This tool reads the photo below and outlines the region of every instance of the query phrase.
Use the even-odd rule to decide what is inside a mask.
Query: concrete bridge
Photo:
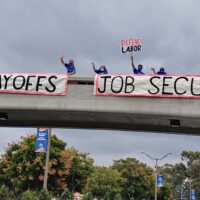
[[[75,77],[70,77],[69,84],[66,96],[54,96],[6,94],[0,93],[0,126],[31,127],[65,127],[76,128],[128,130],[163,132],[168,132],[192,134],[200,134],[200,99],[149,98],[141,97],[102,97],[93,95],[93,85],[94,77],[84,77],[79,76]]]

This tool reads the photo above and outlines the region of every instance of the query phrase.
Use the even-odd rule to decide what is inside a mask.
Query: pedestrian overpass
[[[25,95],[19,94],[8,94],[0,93],[0,126],[15,127],[50,127],[100,129],[125,130],[145,131],[193,134],[200,134],[200,99],[166,98],[136,97],[123,97],[101,96],[93,96],[93,89],[94,77],[73,76],[69,78],[69,82],[66,96]]]

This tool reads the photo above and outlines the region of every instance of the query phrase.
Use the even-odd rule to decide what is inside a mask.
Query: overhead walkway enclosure
[[[125,97],[97,96],[93,95],[94,83],[94,77],[73,76],[69,78],[69,82],[67,90],[66,96],[25,95],[19,94],[0,94],[0,126],[33,127],[55,127],[101,129],[126,130],[165,132],[169,132],[193,134],[200,134],[200,99],[166,98],[142,97]]]

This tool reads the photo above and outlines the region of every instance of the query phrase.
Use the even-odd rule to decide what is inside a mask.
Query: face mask
[[[138,68],[138,71],[141,72],[142,70],[142,68]]]

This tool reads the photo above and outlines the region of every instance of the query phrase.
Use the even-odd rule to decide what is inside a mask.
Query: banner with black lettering
[[[177,75],[133,75],[135,74],[127,75],[111,75],[96,75],[95,78],[94,91],[94,95],[101,96],[135,96],[158,97],[181,98],[200,98],[200,76],[184,75],[179,76]]]
[[[47,95],[66,95],[66,90],[67,86],[68,78],[67,74],[38,74],[40,73],[34,74],[10,74],[4,73],[6,74],[0,74],[0,93],[7,93],[26,94]]]

